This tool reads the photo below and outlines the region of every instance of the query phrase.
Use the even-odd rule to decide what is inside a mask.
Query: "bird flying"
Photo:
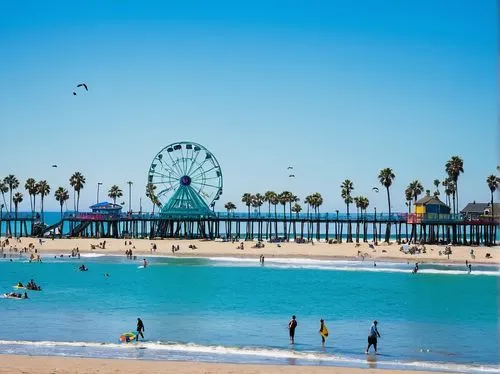
[[[287,169],[289,170],[293,169],[293,166],[288,166]]]
[[[57,165],[55,164],[52,165],[53,168],[57,168]]]
[[[379,188],[377,187],[373,187],[372,190],[378,193],[379,192]]]
[[[76,86],[78,88],[82,87],[87,91],[88,91],[88,87],[85,83],[81,83]],[[73,90],[73,95],[77,95],[78,94],[74,91]]]
[[[289,177],[290,178],[295,178],[295,175],[294,174],[290,174]]]

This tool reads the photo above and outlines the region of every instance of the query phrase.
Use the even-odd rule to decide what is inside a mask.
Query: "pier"
[[[491,246],[496,244],[498,219],[482,218],[471,220],[461,215],[445,214],[447,215],[403,213],[353,214],[326,213],[316,214],[293,214],[217,212],[210,215],[174,215],[139,213],[104,214],[66,212],[59,221],[50,225],[43,224],[39,215],[30,213],[4,214],[0,218],[0,233],[9,236],[115,238],[139,238],[160,239],[165,238],[213,240],[219,238],[233,240],[301,241],[322,240],[329,242],[376,242],[389,241],[432,244],[479,245]]]

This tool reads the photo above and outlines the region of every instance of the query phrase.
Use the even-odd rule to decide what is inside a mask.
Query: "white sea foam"
[[[362,367],[366,365],[366,359],[330,354],[307,351],[295,351],[275,348],[247,347],[229,347],[217,345],[201,345],[192,343],[164,342],[159,341],[155,342],[145,342],[121,344],[117,343],[79,342],[35,341],[12,341],[0,340],[0,346],[11,346],[15,345],[28,346],[34,346],[50,348],[64,347],[85,348],[131,350],[132,349],[143,349],[172,352],[179,352],[189,354],[205,354],[233,356],[250,356],[274,359],[297,359],[307,361],[320,361]],[[384,360],[380,358],[378,363],[391,367],[415,368],[425,370],[448,371],[469,373],[473,372],[484,373],[500,373],[500,365],[469,365],[450,363],[422,361],[414,361]]]
[[[95,258],[107,256],[107,254],[99,253],[82,253],[81,252],[80,257],[87,258]]]
[[[393,262],[378,262],[376,267],[372,265],[372,260],[368,261],[330,260],[304,259],[300,258],[270,258],[265,260],[265,266],[269,268],[290,269],[307,269],[337,271],[385,272],[394,273],[411,273],[413,269],[413,265]],[[210,257],[209,260],[217,264],[217,266],[260,266],[256,259],[229,257]],[[421,267],[417,273],[430,274],[457,275],[469,274],[466,269],[462,270],[454,268],[442,268],[438,269],[432,268],[425,268]],[[474,270],[468,275],[500,276],[500,271],[486,270]],[[437,264],[432,264],[428,263],[424,266],[440,266]],[[476,268],[483,269],[481,265]]]

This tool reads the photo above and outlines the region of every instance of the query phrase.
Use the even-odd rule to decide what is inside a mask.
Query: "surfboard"
[[[13,288],[18,289],[25,289],[27,288],[23,286],[21,287],[17,285],[14,285]]]
[[[21,300],[25,298],[23,297],[15,297],[7,294],[3,294],[3,297],[8,299],[12,299]]]
[[[144,267],[145,266],[141,265],[137,267],[139,269],[143,269]]]
[[[132,332],[127,332],[120,335],[120,341],[126,343],[130,342],[134,342],[136,338],[136,334]]]
[[[320,332],[321,336],[326,337],[324,338],[328,337],[329,333],[327,328],[326,325],[323,325],[323,327],[321,331]]]

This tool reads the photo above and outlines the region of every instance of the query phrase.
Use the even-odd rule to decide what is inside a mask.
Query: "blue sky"
[[[144,209],[150,208],[144,197],[148,169],[154,155],[169,143],[185,140],[201,143],[217,156],[224,174],[224,194],[215,209],[223,210],[223,203],[233,200],[242,210],[242,193],[290,190],[300,197],[320,191],[325,199],[321,211],[345,210],[339,186],[346,177],[354,181],[353,195],[365,195],[371,200],[370,209],[387,210],[386,194],[372,192],[380,168],[391,167],[397,175],[392,188],[393,210],[404,211],[404,188],[415,178],[431,189],[434,178],[445,179],[444,164],[453,154],[463,157],[465,172],[458,181],[461,202],[490,200],[485,180],[499,162],[497,95],[498,26],[495,0],[474,1],[370,1],[172,1],[84,1],[27,1],[3,2],[0,7],[0,118],[3,154],[0,175],[15,174],[24,185],[25,178],[47,179],[53,191],[60,185],[68,187],[68,177],[77,170],[87,177],[80,204],[83,208],[95,202],[97,181],[104,183],[101,193],[115,183],[127,192],[127,180],[133,181],[133,209],[137,209],[142,195]],[[90,92],[72,96],[76,83],[87,82]],[[288,178],[287,166],[293,164],[296,178]],[[47,209],[58,209],[53,197],[46,202]]]

